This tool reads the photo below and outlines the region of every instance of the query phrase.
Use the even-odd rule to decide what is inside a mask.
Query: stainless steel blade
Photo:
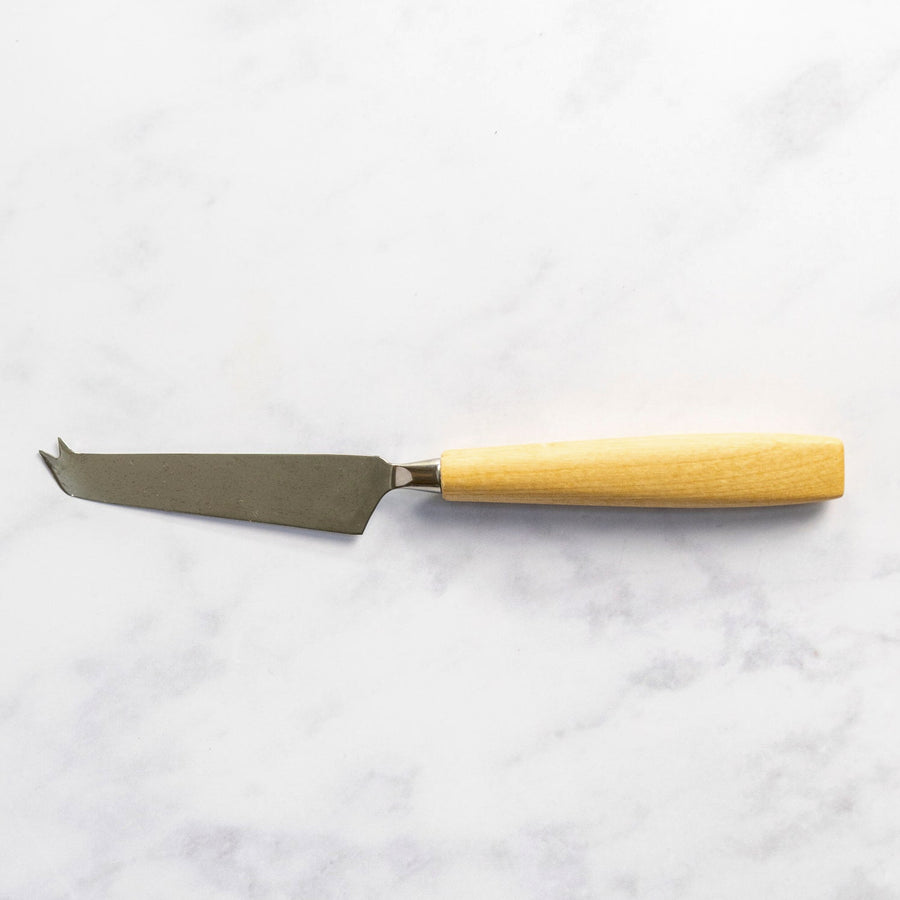
[[[376,456],[312,454],[116,454],[74,453],[59,439],[59,457],[40,452],[63,491],[73,496],[107,503],[308,528],[360,535],[379,501],[397,483],[394,466]]]

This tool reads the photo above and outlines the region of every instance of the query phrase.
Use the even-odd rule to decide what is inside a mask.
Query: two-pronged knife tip
[[[43,459],[50,464],[61,459],[66,455],[74,455],[74,453],[65,443],[61,437],[57,437],[58,449],[58,455],[55,456],[43,450],[38,450]]]
[[[44,461],[62,490],[71,496],[73,495],[71,491],[67,489],[60,479],[60,472],[59,467],[66,459],[76,454],[65,444],[61,437],[57,437],[59,455],[55,456],[43,450],[39,450],[40,455]]]

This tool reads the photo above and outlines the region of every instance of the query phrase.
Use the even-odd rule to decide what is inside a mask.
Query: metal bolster
[[[404,488],[434,492],[441,492],[440,458],[401,465],[394,465],[392,472],[392,488]]]

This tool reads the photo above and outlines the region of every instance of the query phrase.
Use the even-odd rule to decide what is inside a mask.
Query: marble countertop
[[[0,460],[0,896],[12,898],[734,898],[876,900],[900,897],[900,360],[900,13],[895,2],[663,2],[389,3],[210,0],[133,4],[13,1],[0,10],[3,140],[0,144]],[[417,460],[456,446],[710,430],[833,433],[847,444],[847,496],[815,507],[697,512],[476,506],[403,491],[387,497],[360,538],[118,508],[72,500],[56,488],[36,453],[61,435],[75,450],[354,452]]]

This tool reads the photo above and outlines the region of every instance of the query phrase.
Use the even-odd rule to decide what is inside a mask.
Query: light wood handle
[[[641,437],[538,444],[446,451],[441,456],[441,481],[443,497],[448,500],[494,502],[659,507],[738,507],[795,504],[841,497],[844,489],[843,443],[836,438],[789,434],[738,434]]]

